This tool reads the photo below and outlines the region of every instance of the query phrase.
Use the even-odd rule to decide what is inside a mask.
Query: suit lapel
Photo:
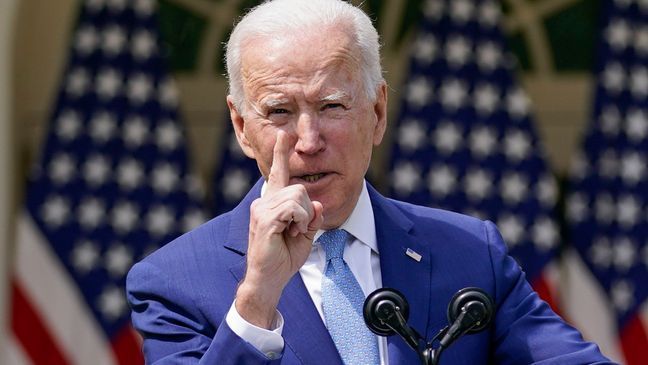
[[[387,199],[381,196],[369,185],[369,193],[371,198],[376,226],[377,241],[379,250],[382,281],[383,287],[395,288],[404,295],[409,304],[409,318],[407,322],[426,339],[431,337],[427,330],[430,297],[431,277],[431,266],[430,247],[423,242],[413,234],[414,223],[399,210]],[[406,343],[397,334],[388,338],[388,343],[390,363],[416,363],[420,361],[414,350],[410,349]],[[421,260],[418,262],[406,254],[408,248],[421,255]]]
[[[285,287],[279,302],[278,309],[284,318],[284,327],[282,335],[286,345],[286,350],[290,349],[303,364],[310,364],[321,363],[342,365],[342,361],[332,340],[298,272]],[[243,255],[242,260],[230,268],[236,282],[240,282],[245,274],[246,262],[244,257],[247,251],[248,232],[250,216],[249,207],[253,200],[259,197],[263,180],[260,179],[241,202],[232,212],[232,217],[225,247]]]

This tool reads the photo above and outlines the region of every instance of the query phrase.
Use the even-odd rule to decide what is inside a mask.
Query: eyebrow
[[[325,102],[332,101],[338,101],[346,99],[350,98],[349,97],[349,96],[346,92],[342,91],[338,91],[334,93],[326,96],[321,99],[321,101]]]

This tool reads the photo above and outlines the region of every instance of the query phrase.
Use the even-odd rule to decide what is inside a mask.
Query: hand
[[[286,133],[279,131],[273,152],[273,160],[264,196],[254,201],[250,209],[250,223],[246,274],[237,291],[237,299],[236,308],[240,315],[249,322],[263,328],[269,328],[274,318],[277,304],[283,290],[290,279],[304,263],[310,253],[314,236],[323,223],[322,204],[316,201],[311,201],[303,185],[289,185],[289,143]]]

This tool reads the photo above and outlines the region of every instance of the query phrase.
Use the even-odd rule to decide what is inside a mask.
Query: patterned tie
[[[346,365],[358,365],[379,364],[379,352],[376,338],[365,325],[363,318],[362,310],[365,297],[358,283],[350,269],[343,259],[343,252],[350,235],[345,230],[337,229],[323,233],[318,240],[326,252],[326,261],[325,274],[322,280],[322,303],[323,311],[329,332],[343,360]]]

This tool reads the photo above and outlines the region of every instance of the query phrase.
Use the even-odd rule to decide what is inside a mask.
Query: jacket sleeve
[[[486,222],[485,227],[491,258],[495,287],[496,316],[493,330],[494,362],[500,364],[614,364],[600,353],[597,345],[585,341],[577,330],[566,323],[541,299],[528,283],[523,272],[515,260],[507,254],[506,247],[500,234],[493,223]]]
[[[228,326],[224,318],[216,328],[210,325],[193,301],[191,293],[187,293],[187,288],[174,285],[173,280],[151,263],[141,262],[131,268],[127,278],[127,298],[132,310],[132,323],[143,337],[143,351],[147,364],[279,364],[282,354],[277,354],[276,359],[271,359],[235,334]]]

